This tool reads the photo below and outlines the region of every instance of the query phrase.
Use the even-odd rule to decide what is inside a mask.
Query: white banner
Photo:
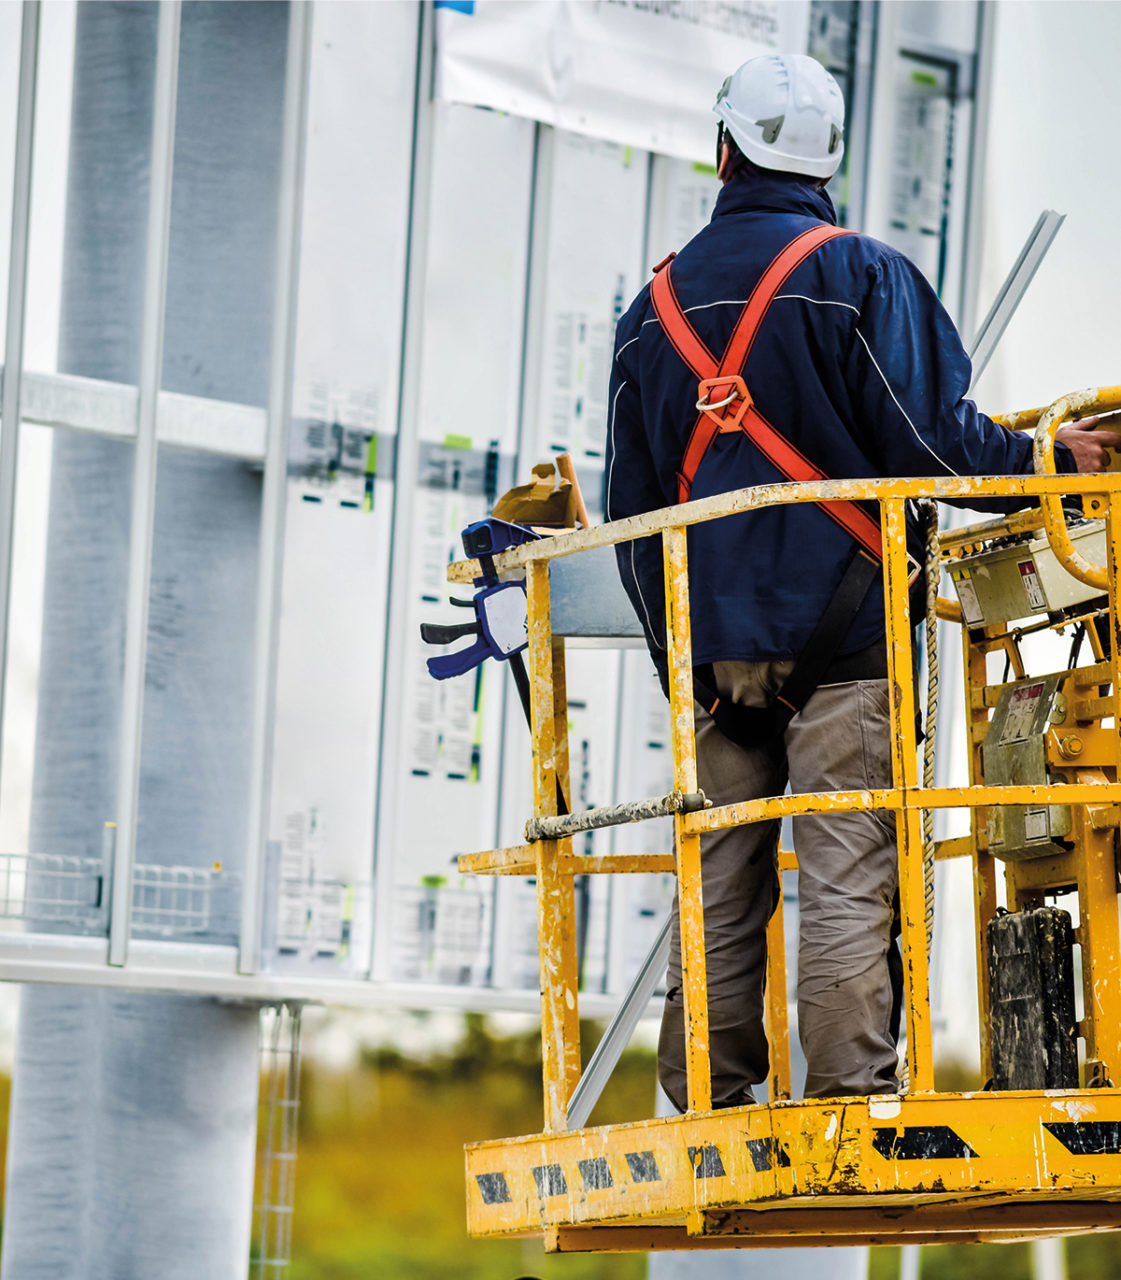
[[[716,121],[711,108],[722,80],[742,62],[758,54],[804,52],[807,48],[809,0],[437,0],[436,95],[444,100],[494,108],[601,139],[712,164]]]

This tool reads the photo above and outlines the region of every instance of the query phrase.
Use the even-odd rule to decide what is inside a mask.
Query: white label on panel
[[[1025,838],[1029,841],[1036,841],[1045,839],[1050,835],[1049,812],[1048,808],[1038,808],[1034,809],[1026,809],[1024,813]]]
[[[1038,610],[1046,609],[1047,603],[1040,584],[1034,561],[1030,560],[1018,562],[1018,567],[1030,606]]]
[[[351,968],[366,967],[368,941],[367,916],[369,902],[368,883],[360,885],[326,874],[325,846],[326,835],[321,814],[315,808],[286,814],[279,861],[269,864],[268,871],[275,879],[266,900],[276,902],[275,947],[279,956],[291,964],[291,958],[323,960]]]
[[[954,574],[952,578],[962,607],[965,620],[970,625],[980,624],[983,620],[983,614],[975,587],[969,574],[968,570],[963,570],[958,574]]]
[[[1024,740],[1030,736],[1037,712],[1045,687],[1043,683],[1037,683],[1021,687],[1012,691],[1004,727],[1000,735],[999,744],[1003,745]]]

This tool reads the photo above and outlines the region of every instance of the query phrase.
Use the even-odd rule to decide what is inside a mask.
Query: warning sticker
[[[1015,689],[1011,692],[1007,716],[999,740],[1002,745],[1022,740],[1030,736],[1041,696],[1044,689],[1043,682]]]
[[[1033,809],[1026,809],[1024,815],[1025,837],[1029,842],[1048,838],[1050,834],[1049,814],[1047,808],[1037,808]]]
[[[968,572],[963,571],[960,576],[953,577],[965,620],[970,625],[980,625],[983,621],[983,613],[974,587]]]
[[[1030,606],[1034,609],[1039,610],[1046,609],[1047,602],[1040,585],[1034,562],[1030,560],[1018,562],[1018,567]]]

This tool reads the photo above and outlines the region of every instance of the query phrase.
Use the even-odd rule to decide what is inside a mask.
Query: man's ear
[[[720,165],[717,172],[717,176],[721,181],[726,183],[729,179],[727,172],[730,152],[726,141],[722,147]]]

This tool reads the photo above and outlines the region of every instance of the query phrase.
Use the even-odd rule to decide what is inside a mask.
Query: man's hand
[[[1055,440],[1070,448],[1073,454],[1077,471],[1081,473],[1101,473],[1110,463],[1110,449],[1121,449],[1121,434],[1114,431],[1096,429],[1099,423],[1110,423],[1121,419],[1121,413],[1105,416],[1094,416],[1065,424],[1057,430]]]

